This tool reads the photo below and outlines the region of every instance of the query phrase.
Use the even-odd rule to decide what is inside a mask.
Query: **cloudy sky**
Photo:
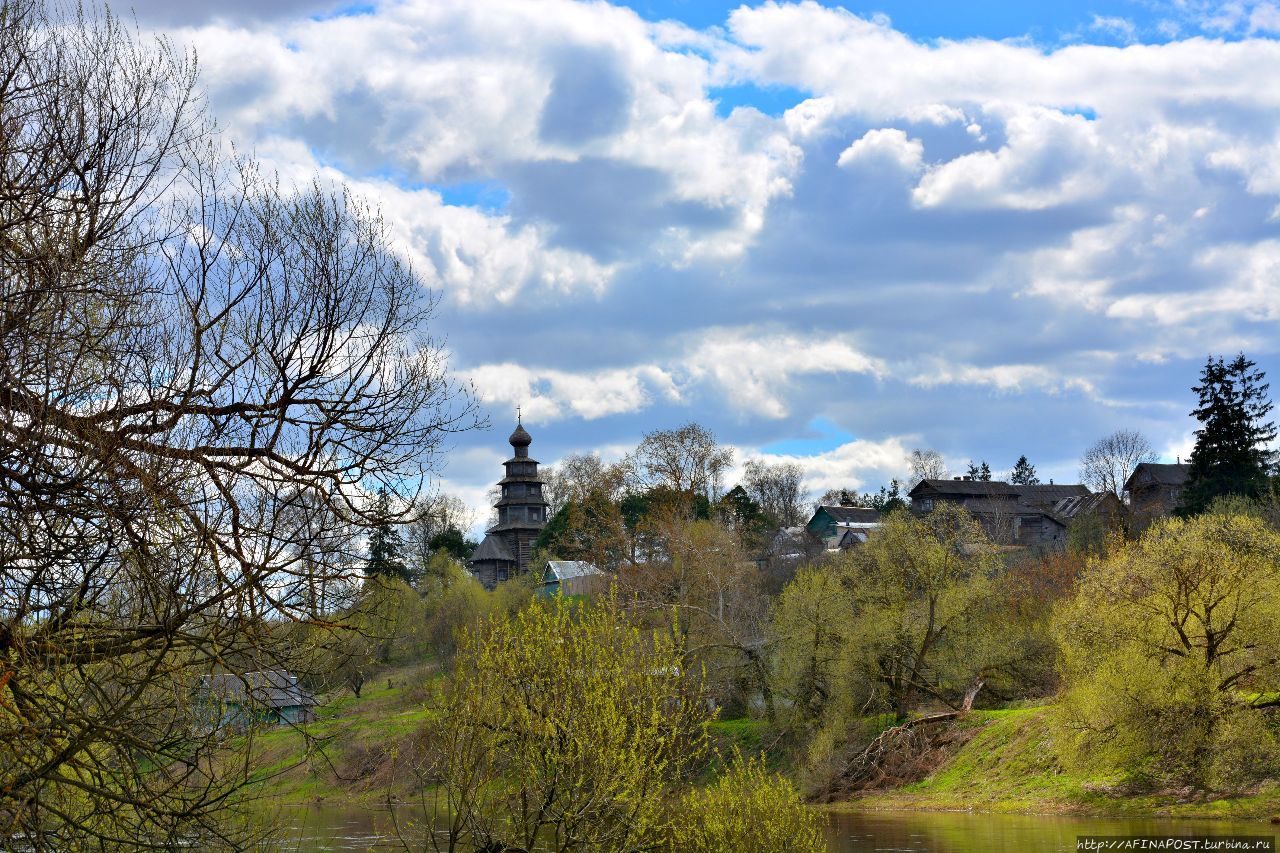
[[[1169,461],[1191,448],[1191,386],[1207,354],[1245,352],[1280,379],[1280,7],[1270,2],[1106,0],[1090,3],[938,2],[762,3],[638,0],[630,4],[560,0],[417,0],[349,5],[304,0],[138,1],[139,24],[197,48],[209,108],[235,143],[299,182],[318,171],[378,200],[420,276],[443,297],[432,333],[447,338],[457,374],[474,380],[494,428],[459,439],[441,483],[478,505],[498,474],[518,404],[544,463],[576,450],[616,455],[649,430],[698,420],[745,456],[799,459],[813,488],[873,488],[902,473],[911,447],[938,448],[958,470],[972,457],[1004,472],[1025,452],[1045,479],[1074,482],[1081,450],[1118,427],[1142,430]]]

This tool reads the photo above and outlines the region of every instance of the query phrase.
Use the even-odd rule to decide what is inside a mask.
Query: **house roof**
[[[1052,484],[1014,485],[1010,487],[1015,490],[1023,502],[1035,504],[1040,503],[1051,503],[1070,497],[1084,497],[1091,494],[1088,488],[1081,484]]]
[[[282,708],[296,706],[313,706],[319,704],[314,695],[298,684],[297,677],[285,670],[266,670],[241,674],[231,673],[218,673],[201,677],[201,689],[224,701],[235,702],[251,702],[273,708]]]
[[[573,578],[603,574],[602,571],[587,561],[557,561],[553,560],[547,562],[544,572],[544,580],[566,581]]]
[[[882,521],[880,513],[872,508],[829,505],[821,505],[815,513],[815,517],[820,512],[826,512],[836,524],[863,523],[878,523]]]
[[[1120,508],[1119,502],[1110,491],[1062,498],[1053,504],[1052,511],[1056,517],[1067,520],[1094,513],[1115,511]],[[1106,504],[1115,502],[1115,507],[1107,507]]]
[[[981,515],[1001,515],[1011,517],[1021,515],[1045,515],[1045,508],[1028,504],[1020,500],[1012,500],[1005,498],[978,498],[964,502],[964,508],[971,513]]]
[[[1002,481],[992,481],[944,479],[924,479],[908,493],[909,497],[917,497],[932,493],[960,497],[1005,499],[1016,498],[1027,504],[1050,503],[1068,497],[1089,495],[1089,489],[1081,484],[1044,484],[1026,485],[1012,484]]]
[[[1016,488],[1006,482],[956,479],[924,479],[908,492],[909,497],[932,493],[963,496],[1013,496],[1019,493]]]
[[[1191,465],[1185,464],[1140,463],[1123,486],[1126,491],[1145,482],[1157,485],[1170,486],[1183,486],[1188,476]]]
[[[868,530],[843,529],[843,531],[836,540],[835,548],[842,549],[851,547],[858,544],[865,543],[868,539]]]
[[[799,555],[804,553],[805,549],[807,528],[801,526],[778,528],[770,544],[769,553],[776,555]]]
[[[484,539],[471,556],[470,563],[485,561],[498,561],[515,562],[515,558],[511,554],[504,542],[499,537],[489,534]]]

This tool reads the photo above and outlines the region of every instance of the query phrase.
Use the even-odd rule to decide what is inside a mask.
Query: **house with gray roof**
[[[990,539],[999,544],[1030,546],[1035,545],[1065,545],[1070,527],[1076,519],[1091,515],[1109,520],[1118,519],[1124,508],[1111,493],[1095,494],[1082,484],[1044,484],[1024,485],[957,477],[952,479],[925,479],[908,492],[913,513],[924,514],[932,511],[942,502],[960,504],[977,519]]]
[[[843,550],[865,542],[869,536],[882,527],[882,515],[874,508],[856,506],[846,492],[842,494],[840,505],[819,505],[804,528],[808,535],[822,542],[827,550]]]
[[[1191,466],[1187,464],[1140,463],[1123,485],[1128,496],[1132,531],[1138,534],[1158,518],[1170,515],[1181,505],[1182,494]]]
[[[193,691],[193,705],[197,722],[195,727],[205,732],[216,730],[242,731],[256,725],[302,724],[315,719],[315,707],[319,704],[314,695],[300,684],[296,676],[285,670],[265,670],[243,673],[217,673],[203,676]]]

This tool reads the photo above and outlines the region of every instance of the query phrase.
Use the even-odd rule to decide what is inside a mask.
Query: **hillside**
[[[428,663],[387,670],[369,682],[358,699],[345,689],[323,697],[317,710],[318,720],[302,728],[278,727],[237,739],[250,754],[254,770],[245,796],[274,805],[336,803],[347,805],[416,800],[423,790],[414,768],[415,741],[432,712],[428,705],[428,684],[438,677],[436,664]],[[747,754],[769,751],[771,767],[784,770],[780,751],[769,748],[775,743],[765,722],[745,719],[716,720],[710,728],[717,751],[726,755],[735,747]]]
[[[344,690],[323,698],[317,710],[318,720],[300,728],[278,727],[238,739],[252,757],[253,780],[246,793],[249,798],[269,800],[273,803],[370,802],[409,797],[418,790],[411,763],[413,740],[430,714],[425,686],[435,675],[435,664],[421,664],[385,671],[366,685],[359,698]]]
[[[924,780],[891,790],[867,792],[831,808],[842,810],[957,810],[1012,813],[1136,816],[1151,815],[1191,818],[1268,818],[1280,813],[1280,787],[1274,781],[1247,795],[1235,797],[1204,797],[1189,790],[1143,795],[1126,795],[1115,787],[1114,780],[1078,775],[1063,768],[1054,753],[1045,707],[1027,709],[973,712],[957,726],[978,726],[981,731],[966,741],[940,767]]]

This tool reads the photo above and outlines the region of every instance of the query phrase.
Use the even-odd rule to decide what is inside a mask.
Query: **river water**
[[[827,833],[832,853],[985,853],[992,851],[1016,851],[1020,853],[1063,853],[1076,850],[1079,835],[1128,836],[1274,836],[1276,828],[1265,822],[1146,819],[1115,819],[958,813],[905,812],[831,813]],[[310,853],[326,851],[406,850],[397,837],[409,840],[408,850],[423,850],[420,824],[415,824],[407,810],[400,811],[399,829],[387,810],[325,806],[282,810],[277,850]]]

